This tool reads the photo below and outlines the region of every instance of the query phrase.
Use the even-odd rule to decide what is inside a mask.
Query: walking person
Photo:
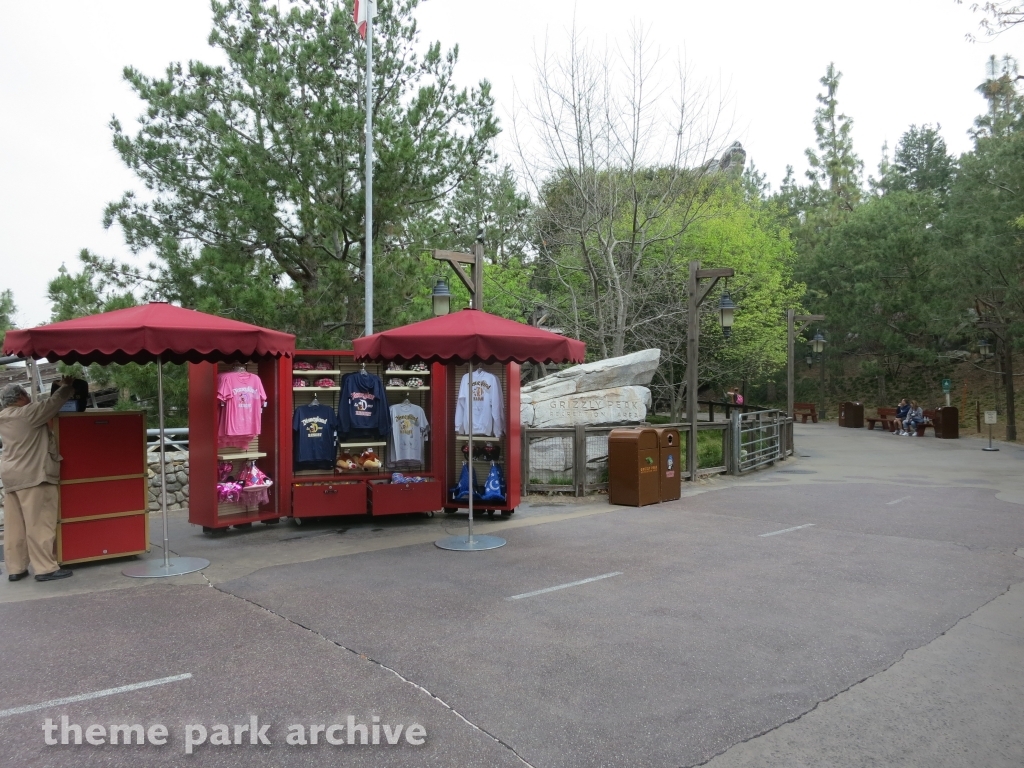
[[[0,458],[0,477],[6,493],[4,555],[8,568],[8,581],[18,581],[28,576],[28,565],[32,566],[37,581],[47,581],[71,577],[72,571],[60,568],[54,555],[58,509],[59,456],[56,449],[56,442],[48,424],[74,392],[71,377],[64,376],[59,389],[47,399],[32,403],[28,393],[21,385],[9,384],[0,391],[0,440],[4,446]]]

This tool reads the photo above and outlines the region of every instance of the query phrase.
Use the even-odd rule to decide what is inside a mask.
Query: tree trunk
[[[1006,397],[1006,441],[1016,441],[1015,410],[1013,372],[1013,362],[1012,358],[1013,350],[1011,340],[1008,335],[1003,346],[1004,362],[1003,366],[1004,386]]]

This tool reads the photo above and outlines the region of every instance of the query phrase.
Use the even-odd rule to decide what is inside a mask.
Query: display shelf
[[[431,371],[419,371],[401,370],[397,371],[393,370],[387,370],[383,372],[385,376],[389,375],[402,376],[429,376]]]
[[[227,461],[253,459],[257,459],[266,457],[268,453],[256,451],[235,451],[237,452],[221,453],[216,454],[218,459]]]
[[[309,387],[293,387],[293,392],[336,392],[340,391],[341,387],[321,387],[311,386]]]
[[[489,441],[498,441],[502,439],[502,438],[494,436],[486,436],[473,434],[473,440],[476,441],[480,440]],[[456,441],[468,441],[470,436],[466,435],[458,435],[454,436]]]
[[[337,444],[337,448],[342,448],[375,447],[385,446],[387,443],[383,441],[376,442],[370,441],[372,442],[346,442]]]
[[[389,386],[385,387],[386,391],[404,391],[408,392],[427,391],[431,390],[429,386],[421,387],[399,387]]]
[[[313,376],[317,375],[326,376],[336,376],[341,374],[342,372],[336,369],[326,370],[293,370],[291,374],[301,376]]]

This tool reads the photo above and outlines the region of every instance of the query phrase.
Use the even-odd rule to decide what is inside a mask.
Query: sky
[[[967,130],[985,105],[975,89],[984,78],[987,57],[1007,53],[1024,58],[1024,29],[971,43],[964,36],[977,30],[978,16],[952,0],[861,0],[855,4],[810,0],[734,0],[730,4],[662,0],[634,3],[606,0],[426,0],[416,12],[422,38],[460,47],[457,80],[466,86],[487,78],[492,84],[498,118],[508,126],[518,99],[532,92],[537,52],[545,47],[558,56],[572,27],[597,47],[623,45],[633,24],[645,30],[669,68],[684,59],[695,77],[708,82],[726,98],[726,117],[753,162],[776,188],[791,164],[801,177],[806,167],[803,151],[814,143],[812,121],[821,78],[830,61],[844,74],[839,91],[840,109],[853,119],[853,144],[870,174],[876,170],[884,141],[893,147],[910,124],[939,123],[950,150],[958,154],[970,148]],[[43,15],[35,3],[3,3],[0,17],[0,289],[13,289],[20,328],[48,322],[51,310],[45,287],[63,263],[77,272],[79,250],[145,263],[128,252],[118,227],[102,228],[103,207],[138,184],[113,151],[109,121],[115,114],[128,129],[142,108],[120,75],[126,64],[156,76],[172,61],[220,60],[206,42],[212,20],[208,0],[53,0]]]

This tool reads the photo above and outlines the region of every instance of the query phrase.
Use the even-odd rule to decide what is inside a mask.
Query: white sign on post
[[[997,424],[997,411],[985,411],[984,416],[984,424]]]

